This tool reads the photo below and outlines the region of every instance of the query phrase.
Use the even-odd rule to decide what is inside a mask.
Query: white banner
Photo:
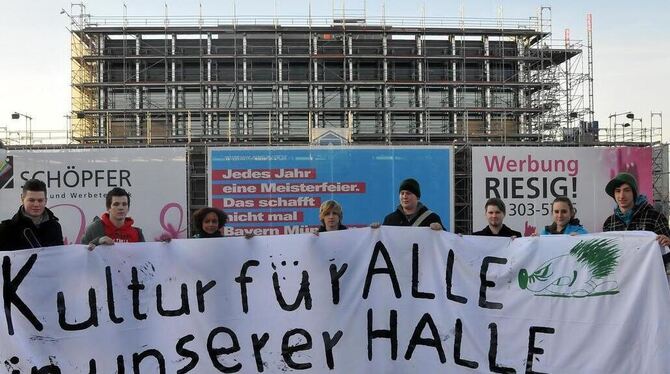
[[[108,191],[115,187],[122,187],[132,195],[129,215],[142,230],[147,241],[157,240],[162,233],[168,232],[175,237],[187,237],[186,153],[184,148],[117,148],[112,149],[90,149],[11,151],[9,158],[10,162],[0,177],[0,219],[9,219],[19,210],[21,189],[25,181],[32,178],[40,179],[47,184],[47,205],[59,219],[66,243],[78,243],[85,232],[85,228],[93,219],[106,211],[105,198]]]
[[[637,177],[639,192],[646,195],[653,205],[652,159],[650,147],[620,147],[616,148],[570,147],[472,147],[472,193],[473,231],[479,231],[487,225],[484,206],[488,198],[499,197],[506,203],[507,211],[504,223],[511,228],[527,236],[536,231],[541,232],[544,227],[552,224],[551,203],[556,196],[568,196],[577,210],[577,217],[590,233],[601,232],[603,223],[608,216],[612,214],[615,202],[604,190],[608,181],[620,172],[628,172]]]
[[[167,243],[121,244],[89,251],[81,245],[3,253],[2,281],[5,318],[0,319],[0,355],[8,371],[24,373],[123,373],[305,372],[376,373],[493,372],[580,373],[661,373],[670,368],[670,324],[666,323],[670,294],[657,243],[650,233],[536,237],[515,239],[460,236],[428,229],[383,227],[379,229],[362,228],[329,233],[263,237],[178,240]]]

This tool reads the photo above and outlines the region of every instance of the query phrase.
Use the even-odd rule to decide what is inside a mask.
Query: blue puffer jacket
[[[572,234],[588,234],[588,232],[580,223],[579,225],[579,220],[574,219],[569,224],[565,226],[564,230],[561,232],[557,232],[555,223],[549,226],[545,226],[541,233],[541,235],[563,234],[567,235]]]

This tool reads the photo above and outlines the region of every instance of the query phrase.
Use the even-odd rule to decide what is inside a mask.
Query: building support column
[[[423,48],[423,43],[422,36],[418,35],[416,38],[417,58],[417,76],[419,84],[416,90],[417,97],[416,95],[417,109],[419,110],[417,134],[425,134],[425,119],[424,96],[424,85],[425,81],[424,72],[424,61],[423,57],[424,53]]]
[[[103,110],[107,108],[106,101],[106,89],[102,84],[98,90],[98,110]],[[101,138],[106,136],[106,130],[105,115],[101,112],[98,116],[98,137]],[[105,60],[100,60],[98,64],[98,78],[97,76],[98,83],[105,83],[104,75],[105,65]],[[98,56],[103,56],[105,47],[105,39],[104,35],[99,35],[98,44]]]
[[[520,83],[527,83],[528,79],[526,69],[526,64],[522,58],[526,56],[525,49],[524,38],[517,38],[516,42],[517,46],[517,54],[520,58],[517,64],[517,81]],[[526,109],[528,107],[528,103],[526,90],[524,86],[521,86],[517,91],[517,107]],[[518,128],[520,132],[523,131],[528,134],[533,133],[529,123],[527,123],[527,116],[523,111],[518,117]]]
[[[318,60],[313,58],[313,76],[312,78],[314,83],[313,90],[313,97],[312,101],[314,108],[313,123],[313,127],[319,127],[320,119],[320,113],[317,108],[321,108],[320,107],[321,102],[319,94],[320,91],[318,83]],[[318,36],[314,35],[313,40],[312,54],[316,56],[318,52]]]
[[[135,107],[138,111],[135,116],[135,136],[140,137],[141,135],[141,119],[142,117],[139,111],[142,107],[142,96],[141,87],[137,86],[135,90]],[[135,60],[135,82],[138,83],[140,82],[140,61],[138,57]],[[136,57],[140,56],[141,35],[137,33],[136,40],[135,53]]]
[[[449,107],[453,109],[456,107],[456,101],[457,93],[456,86],[452,85],[449,89]],[[453,134],[455,135],[459,133],[459,128],[457,122],[457,114],[455,111],[451,111],[449,115]],[[457,64],[455,60],[456,59],[452,59],[451,66],[451,81],[456,83],[457,79]],[[451,46],[451,56],[457,56],[456,45],[456,39],[454,35],[450,35],[449,38]]]
[[[242,72],[243,74],[243,107],[244,111],[243,116],[243,135],[250,135],[248,113],[246,109],[248,109],[248,88],[246,84],[247,80],[247,35],[243,34],[242,42],[243,42],[242,48],[243,60]]]
[[[349,82],[347,90],[348,90],[347,99],[347,107],[349,108],[347,118],[347,126],[345,126],[349,128],[349,134],[354,133],[354,113],[352,108],[355,106],[353,82],[354,78],[353,67],[353,38],[350,34],[347,37],[347,77]]]
[[[492,132],[492,118],[490,110],[492,106],[492,102],[491,89],[489,85],[487,85],[484,92],[484,107],[489,110],[485,112],[485,132],[490,135]],[[491,80],[490,67],[490,48],[489,37],[485,35],[481,38],[484,46],[484,55],[486,58],[484,62],[484,66],[485,80],[488,84]]]
[[[171,107],[173,110],[173,113],[171,115],[171,133],[173,137],[179,134],[176,111],[174,111],[177,108],[177,89],[174,83],[176,80],[176,62],[174,57],[176,54],[176,46],[177,38],[176,34],[171,34],[171,55],[172,57],[170,65],[170,79],[173,84],[171,88]]]
[[[283,78],[283,59],[281,58],[282,52],[283,43],[281,34],[278,34],[277,39],[277,53],[278,57],[277,62],[278,92],[278,106],[277,104],[278,112],[277,118],[278,124],[278,134],[280,137],[284,135],[284,115],[283,111],[284,93],[284,88],[282,84]]]
[[[392,131],[389,111],[390,103],[389,91],[387,83],[388,81],[388,62],[387,58],[388,50],[388,37],[386,33],[384,33],[382,39],[383,63],[383,90],[382,94],[383,108],[383,123],[382,121],[383,130],[387,144],[390,144],[391,140],[391,135]]]
[[[211,57],[212,51],[212,36],[211,32],[207,32],[207,50],[206,52],[208,57],[207,62],[207,72],[206,70],[207,78],[207,89],[206,108],[210,110],[207,114],[207,129],[208,135],[214,135],[213,117],[211,109],[213,108],[213,91],[211,83],[212,79],[212,61]]]

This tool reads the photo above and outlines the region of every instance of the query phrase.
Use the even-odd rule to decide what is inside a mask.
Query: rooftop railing
[[[140,27],[144,26],[163,27],[190,27],[194,26],[211,27],[222,25],[247,25],[312,27],[325,26],[380,26],[409,27],[466,28],[503,29],[524,29],[536,31],[540,31],[541,22],[536,18],[506,18],[502,19],[494,18],[429,17],[405,17],[393,16],[389,17],[345,18],[338,18],[318,16],[311,17],[299,16],[281,16],[277,17],[267,16],[172,16],[168,17],[154,16],[85,16],[73,18],[73,26],[86,27]]]

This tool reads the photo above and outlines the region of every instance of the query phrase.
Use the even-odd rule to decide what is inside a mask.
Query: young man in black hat
[[[20,206],[17,213],[11,219],[0,222],[0,251],[5,251],[64,245],[62,230],[57,217],[46,207],[47,199],[47,186],[42,180],[31,179],[26,181],[22,189]]]
[[[421,194],[419,183],[414,178],[409,178],[402,181],[399,188],[400,203],[396,211],[386,216],[382,224],[390,226],[402,226],[429,227],[434,230],[442,230],[443,226],[439,215],[430,210],[419,201]]]
[[[498,198],[489,198],[485,204],[485,213],[488,224],[485,228],[472,234],[478,236],[491,236],[510,237],[514,238],[523,236],[520,232],[511,229],[503,223],[504,218],[506,214],[506,207],[503,201]]]
[[[646,196],[638,194],[638,189],[637,182],[634,176],[628,173],[619,173],[616,177],[609,181],[605,188],[606,193],[614,199],[617,205],[612,215],[607,218],[603,225],[603,231],[625,231],[632,230],[651,231],[657,234],[657,240],[661,246],[666,246],[670,245],[670,229],[668,226],[668,219],[654,209],[647,201]],[[670,258],[665,260],[667,263]]]

